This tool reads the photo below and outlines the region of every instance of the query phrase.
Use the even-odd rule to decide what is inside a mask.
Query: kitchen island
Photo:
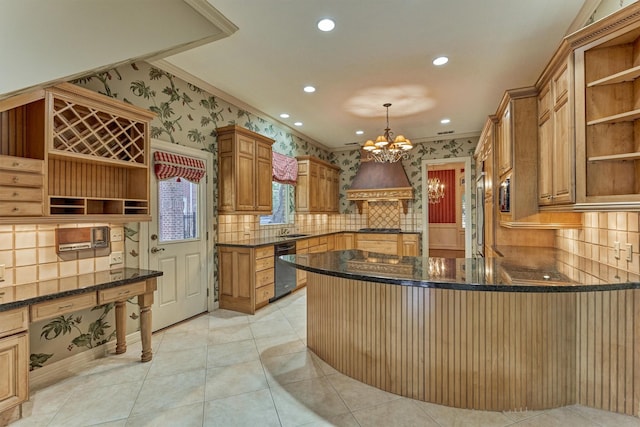
[[[486,410],[534,410],[577,404],[638,416],[640,407],[640,282],[639,276],[583,258],[548,248],[503,248],[504,258],[482,259],[459,259],[400,257],[355,250],[284,256],[283,260],[308,273],[307,288],[308,347],[327,363],[344,374],[380,389],[412,398],[453,407]]]

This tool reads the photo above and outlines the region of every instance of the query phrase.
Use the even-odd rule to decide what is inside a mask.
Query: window
[[[195,239],[199,239],[198,220],[198,206],[199,184],[195,184],[185,179],[173,178],[158,182],[158,190],[159,212],[158,216],[159,234],[159,242],[166,242]]]
[[[260,216],[260,225],[281,224],[287,224],[292,222],[293,218],[292,212],[293,210],[292,204],[294,187],[291,185],[272,182],[272,193],[273,209],[271,215],[264,215]]]

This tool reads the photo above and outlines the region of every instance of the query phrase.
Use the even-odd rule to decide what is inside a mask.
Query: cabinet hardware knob
[[[5,294],[5,292],[0,292],[0,297],[4,296]]]
[[[19,193],[15,192],[13,193],[13,197],[18,197],[19,195]]]
[[[20,163],[16,161],[14,161],[12,165],[14,167],[16,167],[20,165]]]
[[[68,304],[63,306],[59,306],[58,309],[60,310],[69,308],[73,307],[74,304],[72,303],[70,304]]]
[[[19,208],[17,207],[15,207],[11,210],[14,212],[18,212],[19,210]]]
[[[129,291],[131,290],[127,290],[119,292],[119,295],[125,295],[131,292]]]
[[[17,183],[19,182],[19,178],[16,176],[14,176],[12,181],[14,182],[12,183]]]

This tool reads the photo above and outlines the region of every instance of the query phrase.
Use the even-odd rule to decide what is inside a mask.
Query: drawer
[[[308,247],[316,246],[320,243],[320,239],[319,237],[316,237],[308,239]]]
[[[256,294],[255,305],[259,305],[266,302],[270,299],[274,297],[275,293],[275,289],[273,284],[269,284],[271,285],[264,286],[256,289]]]
[[[33,322],[84,309],[93,307],[97,305],[96,292],[89,292],[84,294],[63,298],[61,298],[32,305],[31,308],[31,321]]]
[[[255,253],[255,257],[256,259],[269,257],[273,257],[274,255],[274,246],[268,246],[264,247],[256,248]]]
[[[36,202],[10,202],[8,203],[4,202],[0,204],[0,216],[39,216],[43,215],[43,204]]]
[[[0,186],[0,200],[5,201],[15,201],[42,202],[43,198],[43,193],[41,188],[29,188],[6,186]]]
[[[262,287],[274,283],[274,268],[268,269],[256,272],[255,279],[256,277],[255,284],[256,288]]]
[[[4,287],[0,287],[0,302],[1,304],[13,302],[15,301],[15,287],[10,285]]]
[[[309,246],[309,240],[307,239],[303,240],[296,241],[296,252],[300,252],[300,251],[308,248]]]
[[[0,170],[11,170],[34,173],[37,174],[43,174],[44,170],[44,161],[42,160],[11,156],[4,156],[0,155]]]
[[[146,282],[143,281],[127,285],[101,290],[98,293],[98,302],[100,305],[106,303],[125,300],[133,296],[139,295],[145,293],[146,289]]]
[[[9,186],[32,187],[42,187],[44,182],[43,175],[17,172],[12,172],[0,171],[0,185]]]
[[[0,338],[15,334],[27,330],[29,321],[28,306],[16,309],[2,312],[0,312]]]
[[[255,271],[259,271],[271,268],[275,267],[274,266],[274,256],[270,256],[272,257],[257,259],[255,262]]]
[[[309,253],[318,253],[325,252],[328,250],[327,245],[325,242],[324,244],[320,244],[312,247],[310,246],[308,250]]]

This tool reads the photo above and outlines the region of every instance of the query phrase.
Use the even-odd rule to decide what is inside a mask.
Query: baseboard
[[[116,341],[113,340],[105,344],[95,348],[87,350],[64,359],[42,367],[30,372],[29,377],[29,386],[30,390],[37,390],[74,375],[78,367],[97,359],[102,358],[116,350]],[[139,332],[135,332],[126,336],[127,345],[135,343],[141,340]]]

